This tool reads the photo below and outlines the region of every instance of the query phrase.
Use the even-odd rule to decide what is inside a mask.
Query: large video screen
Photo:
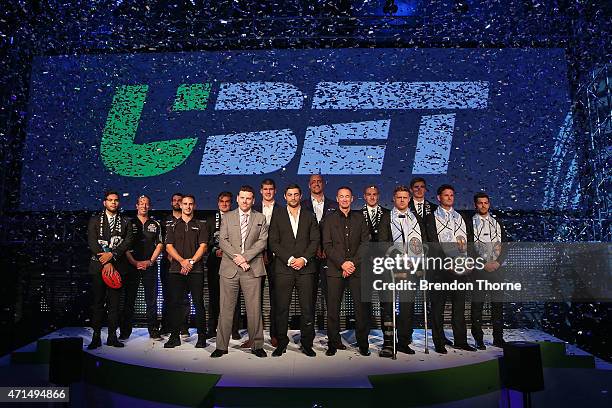
[[[456,188],[456,208],[470,208],[472,195],[481,189],[489,192],[496,208],[534,210],[550,207],[550,190],[563,170],[556,162],[554,141],[563,129],[570,110],[564,51],[559,49],[322,49],[314,50],[286,50],[38,57],[32,65],[28,130],[24,149],[20,210],[30,211],[89,210],[100,208],[103,190],[117,190],[130,202],[143,193],[151,196],[153,209],[169,208],[170,196],[176,191],[195,194],[200,209],[215,209],[217,193],[224,190],[235,192],[245,183],[258,189],[262,178],[274,178],[280,190],[288,183],[297,182],[307,191],[308,175],[320,172],[327,182],[326,195],[333,197],[337,187],[349,184],[360,197],[364,185],[378,184],[383,202],[390,203],[393,188],[417,176],[425,177],[430,188],[427,196],[433,199],[437,185],[451,182]],[[356,199],[355,208],[364,203]]]

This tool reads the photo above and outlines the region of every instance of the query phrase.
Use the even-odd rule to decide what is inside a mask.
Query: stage
[[[490,333],[485,333],[486,350],[473,352],[456,350],[448,346],[448,354],[442,355],[430,350],[429,354],[424,354],[424,330],[415,330],[413,346],[416,355],[398,354],[397,360],[384,359],[377,356],[383,341],[379,331],[372,331],[370,337],[370,357],[361,356],[355,348],[353,331],[343,331],[343,342],[348,348],[332,357],[324,356],[327,339],[324,332],[318,332],[314,344],[317,357],[307,357],[298,350],[299,331],[290,331],[292,341],[283,357],[271,357],[273,349],[266,336],[267,358],[259,358],[239,346],[248,335],[242,330],[243,340],[231,340],[229,354],[217,359],[209,358],[216,345],[210,341],[205,349],[193,348],[198,337],[191,328],[192,337],[184,338],[181,346],[173,349],[163,349],[163,341],[150,340],[146,329],[136,329],[123,349],[104,346],[84,353],[84,382],[101,390],[144,400],[173,405],[228,406],[335,406],[343,405],[366,406],[377,404],[416,406],[440,404],[487,396],[500,393],[500,360],[504,351],[491,345]],[[505,330],[506,341],[534,341],[540,344],[544,369],[570,369],[610,377],[612,366],[541,331],[539,330]],[[85,346],[91,340],[91,330],[84,328],[63,328],[11,354],[11,365],[48,362],[49,340],[60,337],[83,337]],[[447,329],[447,337],[452,340],[452,332]]]

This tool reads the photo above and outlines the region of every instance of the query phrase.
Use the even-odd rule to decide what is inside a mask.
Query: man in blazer
[[[385,213],[381,216],[378,237],[380,242],[386,242],[401,249],[401,252],[413,256],[422,256],[422,243],[427,241],[425,227],[418,219],[416,215],[410,211],[408,207],[410,196],[408,187],[401,185],[394,188],[393,199],[394,206],[392,210]],[[416,354],[409,346],[412,342],[414,309],[414,291],[400,291],[400,311],[399,316],[396,320],[398,337],[397,351],[408,354]],[[382,349],[379,353],[380,357],[393,358],[393,312],[392,293],[382,293],[381,310],[381,321],[384,341]],[[410,275],[401,279],[411,279]]]
[[[252,353],[259,357],[267,357],[263,347],[263,325],[260,300],[262,278],[266,273],[263,257],[267,244],[268,232],[265,216],[251,209],[254,202],[254,189],[250,186],[242,186],[237,197],[238,209],[229,212],[223,217],[219,237],[219,245],[223,253],[220,269],[220,308],[219,325],[217,330],[216,349],[211,355],[214,359],[228,353],[229,338],[231,334],[233,315],[239,290],[243,292],[245,298],[249,338],[252,342]]]
[[[302,196],[300,187],[296,184],[292,184],[286,187],[284,196],[287,203],[287,208],[275,208],[269,230],[269,250],[275,253],[274,261],[276,308],[278,345],[272,356],[281,356],[286,350],[289,340],[287,335],[289,311],[293,289],[297,288],[301,314],[300,327],[302,352],[308,356],[313,357],[317,355],[312,348],[315,333],[313,320],[314,314],[312,301],[314,288],[315,254],[320,242],[320,234],[317,222],[314,214],[302,210],[300,203]]]
[[[426,216],[433,213],[437,209],[437,205],[425,199],[425,193],[427,192],[427,188],[425,179],[421,177],[415,177],[410,182],[410,190],[412,198],[409,203],[409,207],[411,212],[416,215],[419,222],[423,223]]]
[[[342,344],[340,334],[340,308],[346,283],[349,287],[355,312],[356,326],[356,337],[360,354],[364,356],[370,356],[368,337],[368,320],[362,303],[361,284],[361,272],[362,262],[370,236],[369,229],[361,211],[351,211],[351,204],[353,200],[353,194],[351,189],[347,186],[338,188],[337,197],[339,209],[327,215],[323,227],[323,248],[327,256],[328,264],[327,276],[328,296],[327,324],[328,338],[328,349],[325,354],[332,357],[338,349],[343,350],[347,348]]]
[[[328,198],[324,194],[325,182],[323,178],[320,174],[312,174],[309,179],[309,187],[310,193],[309,197],[303,200],[301,204],[302,208],[314,213],[319,224],[320,231],[322,232],[322,224],[324,217],[339,208],[337,202]],[[315,313],[319,287],[320,285],[323,297],[323,302],[327,302],[327,284],[325,272],[327,268],[326,261],[326,255],[321,245],[320,245],[316,253],[315,263],[316,267],[314,279],[315,279],[315,289],[313,293],[313,300],[314,308],[313,313]],[[323,315],[319,315],[319,328],[323,329]]]
[[[453,208],[455,191],[453,186],[445,184],[439,187],[437,191],[437,198],[440,205],[433,213],[426,215],[424,219],[428,240],[431,244],[428,257],[439,257],[444,259],[448,256],[453,256],[445,254],[445,249],[455,244],[459,248],[463,246],[467,249],[467,245],[471,238],[467,232],[467,223],[472,221],[466,219],[465,214],[460,214]],[[437,290],[429,293],[428,297],[431,301],[431,319],[432,335],[435,351],[441,354],[448,353],[444,345],[449,343],[444,334],[444,310],[447,297],[451,298],[452,306],[452,325],[454,340],[453,344],[454,348],[469,351],[477,350],[467,343],[467,331],[465,319],[465,291],[451,291]],[[426,279],[431,282],[448,282],[456,280],[465,282],[469,280],[469,276],[456,274],[452,271],[440,269],[426,271]]]
[[[104,211],[91,217],[88,224],[88,244],[91,252],[90,256],[89,271],[92,277],[93,300],[92,311],[92,327],[94,332],[88,349],[95,349],[101,346],[101,330],[106,310],[105,305],[108,312],[108,330],[107,345],[115,347],[124,347],[124,343],[119,341],[116,334],[119,322],[119,302],[122,289],[116,289],[108,287],[103,280],[102,273],[107,273],[111,270],[116,270],[123,275],[126,271],[127,263],[125,256],[126,251],[132,246],[133,234],[131,222],[128,218],[119,214],[119,194],[113,191],[105,192],[103,204]]]

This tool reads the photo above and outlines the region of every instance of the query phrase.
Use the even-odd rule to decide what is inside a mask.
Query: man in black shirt
[[[157,318],[157,260],[163,248],[161,227],[160,223],[149,216],[150,198],[144,194],[136,200],[137,217],[132,221],[133,241],[132,249],[126,252],[126,256],[129,263],[124,283],[125,289],[125,295],[123,315],[123,320],[121,324],[121,331],[120,340],[127,340],[132,332],[132,323],[136,298],[139,284],[143,281],[149,337],[153,339],[160,339]]]
[[[162,296],[163,300],[162,305],[161,334],[166,334],[170,332],[169,314],[168,310],[169,308],[168,303],[169,295],[167,291],[167,282],[171,261],[171,257],[165,252],[160,262],[160,277],[162,288]],[[180,218],[182,213],[181,208],[182,193],[177,192],[172,195],[171,200],[171,204],[172,212],[162,220],[162,236],[165,242],[166,233],[169,228]],[[188,324],[190,313],[190,305],[189,298],[186,296],[183,302],[184,308],[184,319],[181,325],[180,334],[189,337]]]
[[[182,216],[167,230],[166,245],[166,250],[172,258],[168,278],[168,287],[171,329],[171,335],[164,348],[172,348],[180,345],[179,330],[184,317],[184,299],[188,290],[189,290],[195,308],[198,337],[196,348],[204,348],[206,344],[206,320],[203,296],[203,277],[202,258],[205,254],[208,240],[208,234],[206,222],[194,219],[195,197],[191,195],[184,195],[181,202]]]
[[[89,272],[92,276],[93,306],[92,327],[94,331],[91,343],[87,346],[89,350],[101,347],[101,328],[105,313],[105,304],[108,310],[108,330],[107,345],[118,347],[125,347],[117,338],[116,331],[118,326],[119,310],[119,302],[121,289],[114,289],[107,286],[102,277],[102,273],[112,269],[117,269],[122,275],[125,270],[125,252],[132,244],[132,229],[130,220],[118,214],[119,204],[119,194],[112,191],[105,193],[103,204],[106,209],[101,213],[90,218],[88,225],[88,243],[91,253],[89,268]]]
[[[327,276],[328,296],[327,300],[328,304],[327,320],[328,332],[328,349],[325,355],[332,356],[339,349],[343,350],[347,348],[341,342],[339,321],[340,317],[340,308],[346,282],[350,289],[355,312],[356,328],[356,337],[360,354],[366,356],[370,355],[368,339],[368,324],[361,297],[361,285],[360,278],[362,261],[370,235],[368,226],[365,219],[360,211],[351,211],[351,204],[353,200],[352,190],[348,187],[339,187],[337,194],[337,201],[339,205],[339,209],[327,215],[322,226],[323,232],[323,249],[327,255],[328,265]]]

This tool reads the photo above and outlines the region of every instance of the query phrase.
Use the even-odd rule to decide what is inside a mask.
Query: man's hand
[[[354,273],[355,269],[353,262],[349,261],[345,261],[341,266],[343,273],[343,277],[347,277]]]
[[[493,272],[499,268],[500,267],[500,263],[496,261],[488,261],[484,266],[484,270],[487,272]]]
[[[192,270],[193,266],[189,261],[188,259],[182,259],[184,260],[180,262],[181,268],[181,274],[186,275]]]
[[[105,264],[106,264],[113,258],[113,254],[110,252],[102,252],[97,254],[98,258],[99,256],[99,262],[104,265]]]
[[[250,265],[248,263],[244,262],[239,265],[245,272],[249,270],[250,269]]]
[[[316,251],[316,258],[321,259],[325,259],[326,257],[325,251],[320,247],[318,247]]]
[[[108,263],[104,265],[102,269],[102,274],[107,276],[112,273],[115,269],[113,265],[110,263]]]
[[[142,270],[146,270],[150,265],[151,267],[151,262],[149,261],[137,261],[136,266],[137,269]]]
[[[294,258],[290,264],[290,265],[293,269],[298,270],[302,269],[305,265],[305,263],[304,259],[300,258]]]
[[[243,265],[242,264],[247,262],[245,258],[240,254],[236,254],[233,259],[234,263],[239,266]]]
[[[268,256],[268,255],[267,251],[264,251],[263,254],[263,261],[265,265],[266,265],[270,264],[271,260]]]
[[[223,255],[223,251],[221,249],[217,249],[215,252],[216,257],[217,257],[221,258]]]

